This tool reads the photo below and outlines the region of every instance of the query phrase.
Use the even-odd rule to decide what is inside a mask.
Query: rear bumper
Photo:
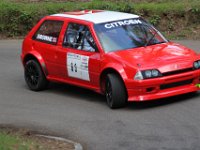
[[[145,80],[138,81],[130,80],[125,81],[126,89],[127,87],[128,97],[128,101],[143,101],[154,100],[167,97],[183,94],[193,92],[200,90],[200,88],[195,85],[199,83],[200,83],[200,70],[195,70],[197,71],[193,71],[176,75],[161,77],[162,78],[157,78]]]

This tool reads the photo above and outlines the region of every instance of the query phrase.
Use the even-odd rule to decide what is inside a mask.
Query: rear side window
[[[35,34],[34,33],[33,39],[36,40],[46,43],[52,44],[56,44],[58,40],[59,35],[63,24],[63,21],[55,21],[51,20],[48,20],[44,21],[40,27]]]

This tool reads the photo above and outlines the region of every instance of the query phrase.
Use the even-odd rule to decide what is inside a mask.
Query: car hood
[[[126,50],[122,50],[114,52],[111,54],[119,60],[124,61],[121,63],[125,63],[131,65],[140,69],[140,70],[151,69],[157,69],[161,71],[159,72],[167,72],[175,70],[180,70],[186,68],[191,68],[195,59],[197,55],[195,52],[179,44],[173,43],[169,42],[171,43],[166,43],[149,46],[145,47],[137,48]]]

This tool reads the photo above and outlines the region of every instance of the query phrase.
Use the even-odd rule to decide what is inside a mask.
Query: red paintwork
[[[149,79],[139,81],[135,81],[133,78],[138,70],[153,69],[158,69],[161,73],[170,72],[177,69],[174,65],[178,65],[179,69],[189,68],[193,68],[193,61],[200,60],[200,56],[193,51],[183,46],[171,42],[144,47],[107,53],[104,52],[98,39],[93,28],[93,23],[80,20],[61,17],[47,16],[40,21],[29,33],[24,40],[23,44],[21,57],[23,64],[26,56],[30,54],[37,58],[41,65],[46,75],[48,80],[62,82],[79,86],[87,88],[93,90],[102,94],[101,83],[100,77],[104,70],[109,69],[115,70],[119,74],[123,80],[128,94],[128,101],[140,101],[151,100],[185,93],[192,92],[199,90],[194,84],[200,83],[200,70],[192,71],[187,72],[174,75],[164,76],[159,78]],[[68,22],[73,22],[89,26],[91,32],[97,45],[99,52],[88,52],[66,48],[62,47],[62,43],[64,36],[65,31],[67,28]],[[71,52],[75,53],[89,56],[89,71],[90,81],[86,81],[79,79],[69,77],[67,73],[66,64],[66,53]],[[58,41],[57,45],[52,45],[32,40],[33,35],[42,23],[43,21],[48,19],[53,20],[60,20],[65,21],[61,31]],[[172,83],[186,80],[188,79],[193,79],[193,83],[189,85],[185,86],[180,86],[163,90],[160,90],[160,84]],[[150,92],[145,91],[148,88],[152,88],[153,86],[154,90]]]
[[[62,14],[78,15],[83,15],[89,13],[95,13],[102,12],[102,10],[82,10],[84,11],[80,11],[66,12]]]

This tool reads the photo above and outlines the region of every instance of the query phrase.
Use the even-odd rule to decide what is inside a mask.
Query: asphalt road
[[[99,95],[88,90],[68,85],[58,84],[54,83],[50,85],[49,89],[41,92],[33,92],[28,89],[24,81],[23,74],[23,69],[20,60],[20,53],[21,41],[11,40],[7,41],[0,41],[0,124],[14,125],[20,127],[25,127],[42,132],[59,135],[82,143],[85,149],[92,150],[200,150],[200,93],[193,95],[184,95],[146,103],[131,103],[125,109],[112,110],[107,107],[103,96]],[[200,50],[200,41],[179,41],[182,43],[196,50]]]

